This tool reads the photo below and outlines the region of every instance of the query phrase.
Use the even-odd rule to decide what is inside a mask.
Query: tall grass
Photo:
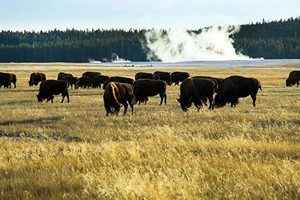
[[[18,74],[18,89],[0,89],[0,199],[300,199],[300,88],[284,88],[284,81],[290,70],[285,68],[277,69],[253,69],[245,68],[223,69],[187,69],[191,74],[224,77],[234,74],[255,77],[262,81],[263,91],[258,96],[257,107],[253,109],[250,98],[243,99],[236,109],[227,107],[210,111],[206,108],[198,112],[192,108],[186,113],[182,112],[176,101],[179,88],[175,86],[168,87],[168,105],[159,107],[159,97],[151,98],[149,104],[136,106],[134,115],[105,117],[101,89],[71,90],[71,103],[59,104],[60,97],[55,97],[55,104],[38,104],[35,97],[38,88],[29,88],[27,83],[30,72],[23,64],[9,68],[1,65],[2,71],[8,71]],[[50,67],[38,67],[50,78],[56,78],[58,71],[70,72],[78,76],[87,69],[83,66],[70,68],[63,66],[54,68]],[[107,75],[120,75],[133,77],[138,70],[132,69],[95,69]]]

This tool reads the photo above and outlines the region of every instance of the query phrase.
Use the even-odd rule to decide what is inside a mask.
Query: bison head
[[[295,83],[296,82],[292,81],[289,77],[286,81],[286,86],[289,87],[293,86]]]
[[[185,112],[187,112],[188,108],[190,108],[192,104],[192,98],[185,100],[182,98],[178,98],[177,100],[179,103],[181,107],[181,109]]]
[[[43,102],[45,98],[41,95],[39,94],[38,93],[37,98],[38,102]]]

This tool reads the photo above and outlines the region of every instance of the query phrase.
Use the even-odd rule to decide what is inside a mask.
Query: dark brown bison
[[[16,84],[17,80],[16,75],[11,73],[4,73],[0,72],[0,87],[4,86],[6,88],[11,88],[11,84],[13,84],[14,88],[16,88]]]
[[[10,80],[11,84],[15,85],[14,86],[15,89],[16,87],[16,85],[17,79],[15,74],[9,73],[10,75]]]
[[[184,81],[184,80],[190,77],[190,74],[186,72],[175,72],[171,73],[171,82],[175,84],[176,85],[180,85],[178,84]]]
[[[159,77],[151,73],[142,72],[138,72],[137,74],[136,72],[135,79],[136,80],[143,79],[147,79],[158,80],[159,78]]]
[[[217,88],[218,90],[221,86],[224,79],[220,78],[213,77],[209,76],[195,76],[192,78],[194,78],[209,79],[215,82],[217,86]]]
[[[66,96],[69,104],[70,99],[69,101],[68,85],[65,81],[61,80],[45,80],[47,81],[42,81],[42,83],[40,85],[39,92],[37,96],[38,102],[43,102],[46,98],[48,103],[50,100],[53,104],[54,95],[58,95],[61,94],[62,96],[61,104],[62,103],[63,103]]]
[[[133,100],[133,96],[134,98],[132,85],[125,83],[110,82],[106,85],[103,97],[104,105],[106,112],[106,117],[110,114],[118,114],[122,104],[124,107],[124,115],[127,113],[128,105],[129,104],[132,110],[132,114],[134,109]]]
[[[40,73],[39,72],[35,73],[31,73],[29,81],[29,85],[30,87],[35,85],[36,86],[41,82],[46,80],[46,75],[44,73]]]
[[[103,84],[103,88],[105,88],[106,85],[110,82],[126,83],[132,85],[133,85],[134,81],[133,79],[127,77],[113,76],[111,77],[108,78],[110,79],[107,79],[106,83]]]
[[[4,73],[0,72],[0,87],[8,88],[11,87],[11,78],[10,74],[6,73]]]
[[[239,102],[239,98],[243,98],[248,96],[250,95],[253,101],[253,105],[255,108],[256,104],[256,99],[257,93],[259,89],[262,90],[261,84],[260,83],[257,79],[253,78],[248,78],[240,76],[230,76],[223,81],[218,93],[215,98],[215,105],[216,107],[220,107],[224,106],[228,103],[230,103],[231,107],[235,107]]]
[[[163,102],[163,99],[166,105],[167,99],[166,88],[166,84],[165,82],[161,80],[141,79],[140,80],[136,80],[133,85],[133,89],[135,98],[134,99],[135,101],[133,102],[144,102],[148,100],[148,97],[159,95],[161,99],[160,104],[161,106]]]
[[[289,73],[289,76],[286,81],[286,86],[289,87],[290,87],[296,84],[297,86],[298,87],[299,87],[300,75],[300,71],[293,71]]]
[[[62,80],[67,82],[68,86],[69,87],[77,89],[76,88],[76,83],[78,80],[78,78],[73,76],[73,75],[68,73],[60,72],[58,75],[57,80]]]
[[[82,75],[82,77],[87,78],[92,78],[96,76],[100,76],[102,74],[99,72],[84,72]]]
[[[159,79],[164,81],[169,85],[173,84],[172,83],[171,78],[171,74],[168,72],[156,71],[152,74],[155,74],[153,75],[159,77]]]
[[[185,80],[184,80],[180,86],[180,98],[176,100],[179,102],[181,107],[183,111],[187,111],[189,107],[193,104],[195,105],[198,110],[202,108],[204,103],[205,105],[208,99],[209,101],[209,109],[214,109],[214,101],[213,103],[215,93],[217,88],[217,83],[210,79],[196,78],[189,78]]]
[[[91,82],[89,78],[80,77],[80,79],[79,77],[75,85],[75,89],[82,88],[87,88],[91,87]]]

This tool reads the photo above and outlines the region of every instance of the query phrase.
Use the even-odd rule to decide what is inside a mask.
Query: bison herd
[[[104,88],[103,98],[106,115],[113,114],[118,114],[122,106],[124,106],[124,116],[130,106],[133,113],[135,103],[147,103],[150,97],[159,95],[160,99],[160,105],[167,102],[167,85],[171,86],[173,84],[180,85],[179,96],[178,101],[182,110],[186,111],[193,105],[199,110],[205,106],[212,110],[229,104],[234,108],[239,103],[239,99],[249,96],[252,98],[252,103],[255,108],[256,104],[256,97],[259,90],[263,90],[258,79],[239,76],[231,76],[224,79],[215,77],[205,76],[195,76],[191,77],[189,73],[185,72],[175,72],[171,73],[167,72],[157,71],[153,73],[137,72],[134,79],[126,77],[116,76],[105,76],[98,72],[84,72],[80,78],[78,78],[68,73],[59,72],[57,80],[47,80],[45,73],[31,73],[28,83],[30,87],[40,85],[37,97],[38,102],[49,101],[53,102],[54,95],[62,95],[61,103],[63,103],[66,96],[68,102],[70,102],[68,88],[76,89],[81,88]],[[0,72],[0,87],[11,88],[12,86],[16,88],[17,79],[15,74],[9,73],[4,73]],[[299,86],[300,76],[300,71],[291,71],[286,81],[286,86],[289,87],[295,85]]]

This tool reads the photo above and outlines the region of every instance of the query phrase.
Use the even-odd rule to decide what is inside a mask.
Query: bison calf
[[[43,81],[40,85],[39,92],[37,96],[38,102],[43,102],[46,98],[48,103],[51,99],[52,104],[53,103],[54,95],[58,95],[61,94],[62,96],[61,104],[62,103],[63,103],[66,96],[69,104],[70,101],[69,98],[68,87],[68,83],[62,80],[45,80],[47,81]]]
[[[124,116],[127,112],[128,106],[128,102],[132,110],[132,114],[134,109],[133,102],[133,90],[132,85],[125,83],[110,82],[106,85],[103,97],[105,110],[106,110],[106,117],[110,114],[118,114],[122,104],[124,107]]]

